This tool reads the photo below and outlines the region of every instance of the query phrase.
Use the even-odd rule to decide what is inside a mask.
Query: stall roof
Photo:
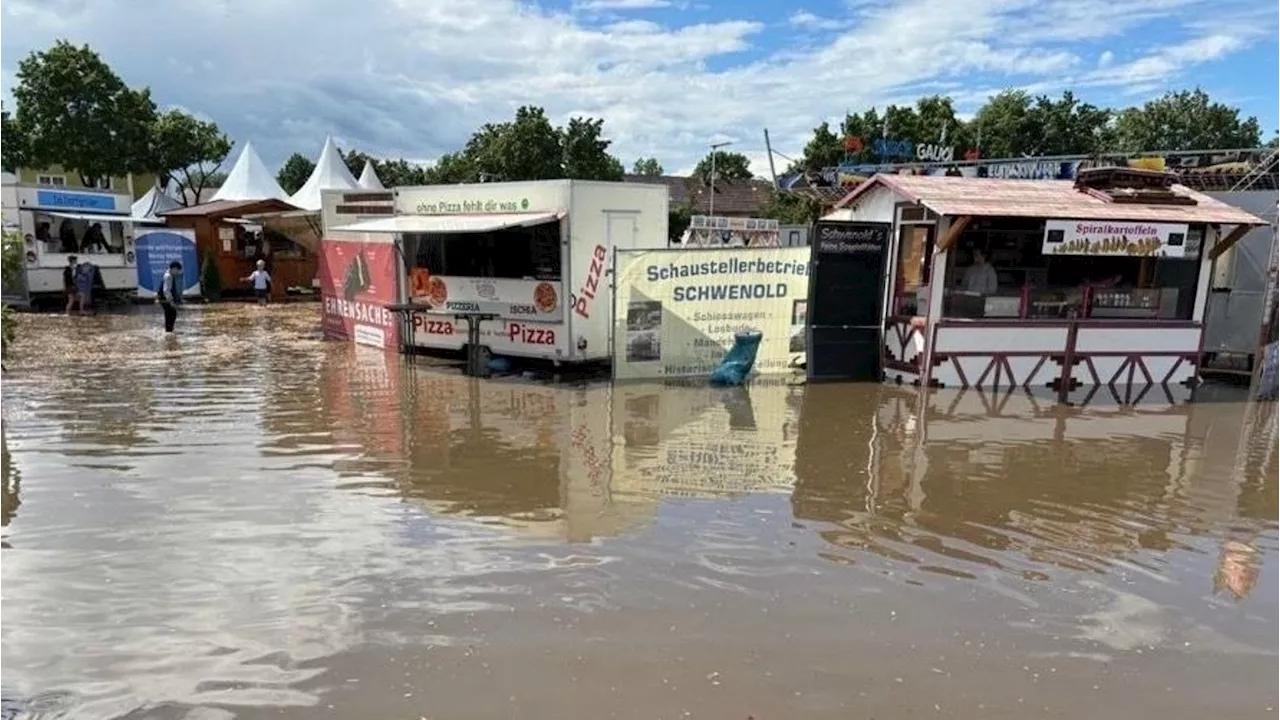
[[[183,207],[179,201],[164,190],[159,184],[155,184],[144,196],[132,204],[130,214],[136,222],[164,222],[159,218],[160,214]]]
[[[960,177],[877,174],[840,200],[835,207],[843,209],[874,188],[884,187],[912,202],[916,202],[943,216],[1030,217],[1051,219],[1110,220],[1260,226],[1268,223],[1251,214],[1180,185],[1172,185],[1173,192],[1196,200],[1195,205],[1168,205],[1110,202],[1078,190],[1071,181],[972,178]]]
[[[134,220],[130,215],[114,213],[87,213],[65,212],[53,210],[46,210],[41,213],[54,217],[75,220],[83,220],[93,222],[99,222],[103,221],[114,222],[126,222]]]
[[[193,206],[178,208],[164,213],[164,217],[169,218],[196,217],[208,217],[212,219],[221,219],[230,216],[242,216],[251,214],[294,209],[290,204],[282,200],[273,198],[262,200],[217,200]]]
[[[441,216],[405,215],[367,220],[333,228],[333,230],[345,232],[381,233],[473,233],[488,232],[506,228],[536,225],[563,217],[561,212],[545,213],[520,213]]]

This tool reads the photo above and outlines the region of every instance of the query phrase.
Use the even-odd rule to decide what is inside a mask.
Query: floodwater
[[[29,315],[4,379],[3,598],[3,701],[6,716],[89,718],[824,718],[1267,718],[1277,709],[1277,471],[1275,410],[1222,390],[1191,406],[1055,408],[1023,396],[917,395],[877,386],[762,384],[746,390],[465,379],[454,371],[316,339],[314,306],[192,308],[174,339],[162,338],[154,311],[90,318]]]

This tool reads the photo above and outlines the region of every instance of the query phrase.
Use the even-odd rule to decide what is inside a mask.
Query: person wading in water
[[[169,268],[162,277],[156,300],[163,307],[165,332],[173,334],[178,312],[177,306],[182,303],[182,264],[176,260],[170,263]]]

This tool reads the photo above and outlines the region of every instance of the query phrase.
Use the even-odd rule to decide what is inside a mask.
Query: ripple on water
[[[1221,717],[1271,701],[1257,657],[1274,658],[1276,525],[1275,453],[1259,449],[1275,416],[1243,404],[1205,404],[1146,413],[1043,408],[1013,396],[998,414],[938,392],[923,412],[915,395],[873,388],[759,386],[731,393],[686,385],[553,385],[502,379],[485,382],[314,339],[315,308],[192,307],[175,339],[161,337],[152,308],[117,317],[31,316],[4,384],[4,713],[48,716],[221,717],[240,714],[419,716],[426,696],[433,714],[503,716],[509,697],[558,717],[582,716],[590,708],[624,708],[640,715],[842,716],[855,692],[861,710],[881,716],[951,712],[956,718],[1015,713],[1033,698],[1038,714],[1151,715],[1155,697]],[[1112,689],[1097,674],[1102,661],[1132,687]]]

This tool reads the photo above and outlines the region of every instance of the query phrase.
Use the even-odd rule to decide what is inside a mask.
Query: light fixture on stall
[[[710,144],[711,153],[710,186],[709,217],[715,218],[714,208],[716,189],[715,185],[716,179],[716,157],[719,149],[725,147],[732,145],[733,141],[727,141],[723,142]]]

